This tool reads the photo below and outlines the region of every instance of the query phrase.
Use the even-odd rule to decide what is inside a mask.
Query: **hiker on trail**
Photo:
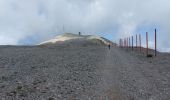
[[[108,45],[109,51],[111,47],[111,46],[109,43]]]
[[[81,35],[81,32],[79,32],[79,35]]]

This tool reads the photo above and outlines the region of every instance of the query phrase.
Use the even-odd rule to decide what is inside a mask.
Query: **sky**
[[[66,32],[79,34],[77,33],[80,32],[83,34],[90,34],[99,35],[107,38],[115,42],[118,42],[120,38],[129,37],[133,35],[140,34],[142,35],[142,45],[145,46],[145,33],[148,32],[149,34],[149,47],[153,49],[154,43],[154,29],[156,28],[158,32],[158,50],[165,52],[170,52],[170,40],[169,42],[170,34],[170,1],[168,0],[0,0],[0,45],[33,45],[38,44],[49,39],[53,38],[58,35]]]

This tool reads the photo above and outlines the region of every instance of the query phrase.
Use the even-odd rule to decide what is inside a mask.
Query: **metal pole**
[[[120,48],[121,46],[121,38],[120,40]]]
[[[119,40],[119,48],[120,46],[120,38]]]
[[[125,44],[125,48],[126,46],[126,39],[124,37]]]
[[[123,39],[121,39],[121,44],[123,49]]]
[[[125,37],[125,47],[127,47],[127,42]]]
[[[123,47],[123,40],[121,38],[121,47]]]
[[[129,42],[127,37],[127,47],[129,47]]]
[[[122,49],[124,46],[124,40],[122,38]]]
[[[155,56],[157,56],[157,32],[155,28]]]
[[[129,48],[131,46],[130,41],[130,36],[129,39]]]
[[[132,52],[133,50],[133,35],[132,37]]]
[[[125,49],[127,47],[126,38],[125,39]]]
[[[125,42],[123,38],[123,48],[125,46]]]
[[[120,40],[120,48],[121,46],[121,38]]]
[[[146,52],[148,56],[148,32],[146,32],[146,50],[147,48]]]
[[[141,51],[141,34],[139,34],[139,38],[140,46],[140,53]]]
[[[137,33],[136,35],[136,49],[138,46],[138,39],[137,41],[138,37],[137,39]]]
[[[124,47],[126,47],[126,39],[124,37]]]

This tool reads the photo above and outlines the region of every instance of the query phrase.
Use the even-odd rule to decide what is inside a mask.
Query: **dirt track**
[[[143,55],[138,55],[136,54],[138,53],[125,50],[115,47],[110,51],[108,50],[105,63],[106,66],[103,67],[104,86],[109,88],[107,89],[106,87],[104,98],[108,98],[114,100],[120,99],[125,100],[169,100],[170,96],[169,94],[170,92],[170,66],[170,62],[168,61],[169,57],[167,58],[165,57],[161,54],[158,55],[161,57],[153,58],[147,58]],[[157,58],[162,58],[163,59],[159,59]]]
[[[110,51],[106,46],[92,44],[89,42],[81,42],[83,43],[73,45],[68,43],[66,45],[52,46],[23,47],[19,47],[1,46],[0,49],[0,98],[3,100],[56,100],[61,100],[65,99],[68,100],[72,99],[95,100],[93,99],[100,100],[98,99],[105,100],[169,100],[170,88],[170,67],[169,56],[166,58],[162,57],[162,60],[155,58],[151,59],[147,59],[143,56],[142,56],[130,51],[123,50],[117,47],[112,47]]]

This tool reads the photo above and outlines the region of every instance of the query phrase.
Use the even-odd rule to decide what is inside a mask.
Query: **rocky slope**
[[[0,46],[0,100],[169,100],[170,96],[170,56],[169,54],[165,54],[159,53],[157,57],[149,58],[135,50],[133,51],[115,46],[111,46],[111,50],[104,44],[95,39],[95,41],[86,39],[84,38],[73,39],[65,41],[46,44],[35,46]]]

